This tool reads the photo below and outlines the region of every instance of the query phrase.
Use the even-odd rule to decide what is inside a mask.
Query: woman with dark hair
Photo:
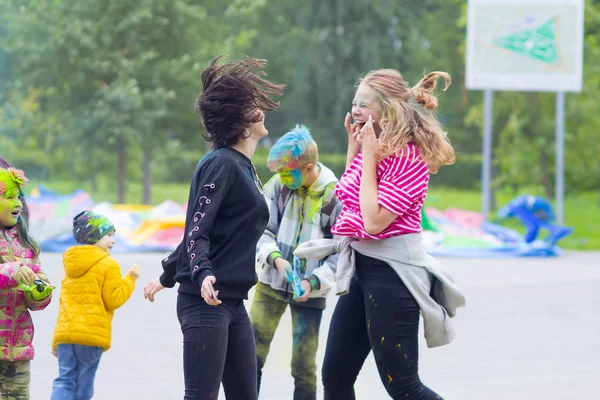
[[[201,159],[193,175],[189,197],[184,237],[177,249],[163,261],[164,274],[149,283],[144,289],[145,297],[153,302],[156,292],[179,283],[177,311],[183,335],[184,355],[185,400],[217,399],[221,381],[228,400],[257,400],[257,379],[255,345],[252,328],[243,302],[252,286],[256,285],[255,259],[256,245],[268,222],[269,211],[262,193],[262,186],[251,160],[259,140],[268,134],[264,124],[265,112],[277,109],[279,104],[269,99],[269,95],[282,95],[285,86],[268,81],[261,70],[267,62],[255,58],[219,66],[217,57],[201,74],[203,90],[196,101],[195,108],[206,130],[205,138],[213,150]]]
[[[25,220],[26,223],[30,222],[29,221],[29,210],[26,202],[24,197],[21,197],[22,207],[20,216]],[[7,160],[0,156],[0,168],[8,169],[14,167]]]

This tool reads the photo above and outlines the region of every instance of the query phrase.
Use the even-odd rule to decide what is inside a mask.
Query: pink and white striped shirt
[[[377,165],[378,197],[378,203],[398,217],[384,230],[376,235],[370,235],[364,229],[363,219],[360,210],[359,195],[362,173],[362,152],[358,154],[340,180],[336,187],[336,195],[343,205],[343,209],[331,231],[334,235],[357,237],[363,239],[383,239],[404,234],[421,232],[421,210],[428,190],[429,172],[427,165],[421,158],[418,146],[409,143],[401,155],[395,155],[384,159]]]

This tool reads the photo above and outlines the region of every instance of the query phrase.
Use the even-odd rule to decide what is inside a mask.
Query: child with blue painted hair
[[[267,163],[270,170],[276,173],[264,188],[264,195],[269,206],[270,218],[267,227],[257,245],[257,261],[260,266],[259,278],[250,313],[256,343],[258,383],[260,389],[261,373],[276,329],[281,317],[289,304],[291,310],[293,329],[292,374],[295,380],[294,400],[316,399],[316,356],[320,323],[328,292],[334,284],[335,269],[337,264],[337,253],[322,260],[301,260],[294,257],[293,252],[298,245],[312,239],[332,238],[330,228],[335,223],[341,207],[334,193],[337,178],[329,168],[318,162],[318,147],[306,126],[297,126],[277,141],[270,151]]]

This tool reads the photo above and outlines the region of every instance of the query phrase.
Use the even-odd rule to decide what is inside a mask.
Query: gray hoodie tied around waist
[[[455,283],[449,271],[434,258],[426,253],[423,245],[422,234],[416,234],[407,234],[381,240],[361,240],[350,237],[337,237],[333,239],[323,239],[311,240],[299,245],[294,252],[295,256],[311,260],[321,259],[333,253],[339,253],[336,274],[336,294],[340,295],[347,294],[355,271],[355,250],[366,256],[387,262],[396,272],[418,303],[424,320],[424,333],[428,348],[449,344],[457,335],[451,320],[456,314],[457,308],[465,306],[466,302],[464,295]]]

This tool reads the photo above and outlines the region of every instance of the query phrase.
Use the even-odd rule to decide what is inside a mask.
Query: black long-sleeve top
[[[250,160],[243,154],[229,147],[225,147],[212,151],[202,158],[196,168],[191,185],[183,240],[174,252],[163,260],[163,273],[160,278],[161,284],[166,287],[173,287],[176,281],[180,283],[179,292],[199,295],[202,282],[207,276],[212,275],[216,278],[215,290],[219,290],[219,298],[230,298],[247,299],[249,289],[256,284],[255,259],[256,245],[268,222],[269,212],[264,198],[257,185],[257,178]]]

